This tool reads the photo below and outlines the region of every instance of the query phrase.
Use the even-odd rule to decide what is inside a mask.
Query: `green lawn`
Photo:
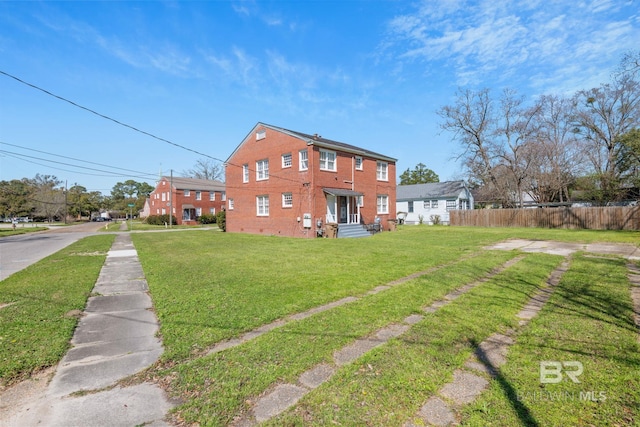
[[[0,304],[8,304],[0,310],[0,386],[4,386],[25,378],[33,372],[56,364],[69,348],[69,343],[78,319],[67,314],[73,310],[83,310],[87,299],[96,281],[114,237],[112,234],[85,238],[17,273],[0,282]]]
[[[507,229],[406,226],[393,233],[382,233],[366,239],[297,239],[222,233],[214,229],[160,233],[132,233],[160,322],[165,351],[160,362],[139,377],[161,381],[182,403],[173,414],[176,420],[201,425],[224,425],[246,412],[257,398],[277,383],[292,382],[318,363],[330,363],[334,352],[357,339],[414,314],[451,291],[488,275],[493,269],[516,256],[517,252],[485,251],[482,247],[511,237],[588,243],[602,241],[638,244],[639,232]],[[536,319],[516,333],[507,364],[478,401],[460,409],[461,422],[472,425],[602,425],[604,419],[620,425],[632,425],[640,416],[638,331],[632,324],[628,281],[622,260],[576,256],[548,304]],[[404,334],[338,370],[330,380],[306,396],[297,405],[268,423],[272,425],[403,425],[461,367],[478,344],[492,334],[518,325],[515,315],[563,259],[557,256],[529,253],[522,260],[415,324]],[[537,370],[541,360],[577,360],[584,363],[585,388],[606,392],[606,401],[585,403],[542,404],[513,400],[514,393],[541,390]],[[207,357],[206,352],[217,342],[235,337],[269,323],[348,296],[358,297],[357,301],[287,324],[241,345]],[[87,273],[81,307],[97,276],[99,255],[82,257],[97,263],[76,263],[70,253],[106,252],[111,241],[91,239],[80,243],[93,246],[57,254],[54,259]],[[0,303],[7,301],[8,290],[27,286],[30,276],[41,275],[49,264],[39,264],[0,284]],[[44,363],[31,367],[11,367],[13,379],[27,376],[36,367],[54,363],[65,351],[70,334],[49,334],[59,350]],[[27,328],[13,328],[16,342],[28,342],[32,333],[60,316],[44,313],[45,318]],[[367,291],[418,272],[427,273],[370,296]],[[31,313],[12,312],[13,325],[29,320]],[[34,346],[29,360],[40,360],[44,348]],[[0,369],[8,370],[11,363],[0,357]],[[0,310],[0,320],[7,312],[12,306]],[[4,324],[0,334],[7,339]]]

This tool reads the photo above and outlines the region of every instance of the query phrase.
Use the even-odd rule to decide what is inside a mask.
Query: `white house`
[[[438,223],[449,224],[449,211],[457,209],[473,209],[474,203],[473,196],[463,181],[448,181],[435,183],[407,185],[397,185],[396,211],[399,219],[406,215],[404,222],[408,224],[416,224],[420,223],[429,224]]]

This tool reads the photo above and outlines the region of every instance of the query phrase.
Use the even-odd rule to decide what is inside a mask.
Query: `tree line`
[[[67,218],[91,218],[102,212],[110,212],[122,217],[131,211],[138,212],[143,209],[145,201],[155,189],[149,183],[130,180],[116,183],[107,197],[98,191],[88,191],[86,187],[75,183],[68,189],[65,182],[52,175],[42,174],[36,174],[35,178],[25,178],[6,181],[0,181],[0,218],[27,217],[45,220],[50,222]],[[212,180],[224,180],[224,170],[222,165],[207,159],[198,159],[193,167],[182,172],[183,177]],[[135,204],[130,209],[129,204]]]
[[[471,186],[477,190],[476,200],[508,207],[522,207],[527,197],[539,204],[573,201],[577,199],[601,205],[640,197],[640,55],[638,51],[626,54],[608,82],[588,90],[580,90],[572,96],[543,95],[529,102],[512,89],[506,89],[496,98],[489,89],[473,90],[458,90],[454,103],[440,108],[437,113],[441,118],[441,128],[451,133],[455,142],[459,145],[458,160],[462,161]]]
[[[45,175],[37,174],[33,179],[26,178],[4,181],[0,181],[0,217],[8,218],[19,217],[28,217],[45,220],[50,222],[70,218],[90,218],[102,212],[115,212],[116,214],[129,212],[128,204],[135,204],[132,209],[136,212],[142,209],[145,201],[154,188],[147,183],[130,180],[119,182],[113,187],[109,196],[105,196],[99,191],[87,191],[86,187],[76,183],[67,189],[64,182],[52,175]]]

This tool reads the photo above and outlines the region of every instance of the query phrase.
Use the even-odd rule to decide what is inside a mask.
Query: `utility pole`
[[[172,228],[172,217],[173,205],[172,201],[173,185],[173,171],[171,168],[170,173],[170,182],[169,203],[169,228]]]

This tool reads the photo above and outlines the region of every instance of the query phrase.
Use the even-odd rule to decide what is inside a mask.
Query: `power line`
[[[142,130],[106,115],[100,113],[92,109],[88,108],[68,99],[53,93],[34,84],[29,83],[19,78],[4,71],[0,70],[0,74],[4,75],[32,88],[79,108],[124,127],[128,128],[134,131],[148,136],[155,139],[196,154],[224,163],[224,161],[190,148],[184,146]]]
[[[76,168],[85,169],[96,172],[108,173],[110,175],[96,175],[98,176],[110,176],[114,177],[131,176],[119,174],[115,172],[107,171],[100,169],[92,168],[85,166],[80,166],[68,163],[60,162],[53,160],[44,159],[40,157],[30,156],[27,155],[4,150],[0,150],[0,153],[22,160],[25,160],[22,158],[34,159],[46,162],[54,163],[66,166],[70,166]],[[145,178],[149,179],[149,177],[154,175],[149,174],[145,174],[142,176],[135,176],[135,178]],[[96,174],[90,174],[85,172],[86,175],[94,175]],[[74,172],[76,173],[82,173],[84,172]],[[75,171],[66,171],[69,172],[73,172]]]
[[[242,165],[234,164],[217,158],[163,138],[137,128],[131,125],[125,123],[87,107],[81,105],[64,97],[55,94],[34,84],[25,81],[13,75],[2,70],[0,70],[0,74],[15,80],[18,82],[37,90],[62,101],[100,117],[132,130],[150,137],[157,140],[199,155],[222,163],[228,165],[236,167],[242,167]],[[299,181],[289,178],[278,176],[274,174],[270,174],[270,177],[296,183],[299,183]],[[251,167],[250,170],[256,172]]]
[[[6,145],[27,150],[49,155],[62,158],[81,162],[94,165],[101,166],[133,173],[140,175],[156,176],[156,174],[137,171],[94,162],[70,157],[57,154],[34,149],[4,142],[0,140],[0,145]]]

